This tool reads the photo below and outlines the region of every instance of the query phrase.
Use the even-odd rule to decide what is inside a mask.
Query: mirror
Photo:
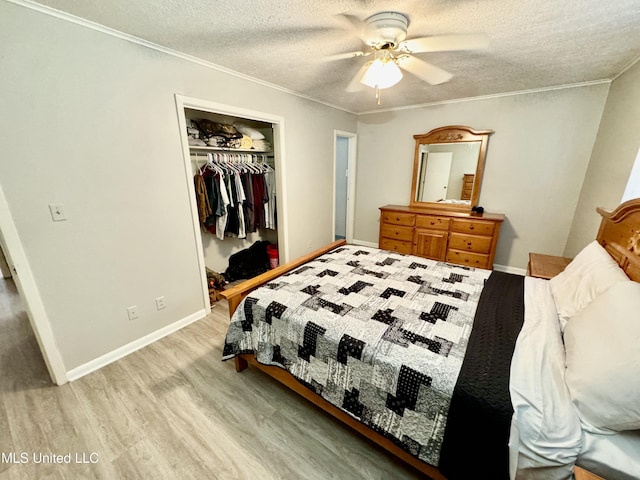
[[[490,130],[479,131],[465,126],[447,126],[432,130],[424,134],[413,135],[416,141],[410,207],[433,207],[464,211],[470,211],[478,202],[484,167],[488,138],[494,131]]]

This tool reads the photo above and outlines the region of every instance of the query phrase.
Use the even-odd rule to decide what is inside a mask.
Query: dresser
[[[472,196],[475,177],[475,174],[464,174],[463,177],[462,187],[460,199],[463,200],[471,200],[471,196]]]
[[[462,212],[392,205],[381,207],[379,242],[379,248],[457,264],[481,268],[492,269],[500,228],[504,218],[503,214],[485,213],[481,216]]]

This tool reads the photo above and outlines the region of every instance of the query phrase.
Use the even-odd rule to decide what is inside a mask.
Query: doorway
[[[58,385],[62,385],[68,381],[62,358],[55,342],[54,336],[38,290],[34,279],[15,225],[2,189],[0,187],[0,248],[5,256],[11,279],[5,281],[15,283],[15,289],[22,303],[48,371],[53,382]]]
[[[334,229],[333,236],[334,240],[346,239],[349,243],[353,241],[354,219],[354,199],[356,160],[356,146],[357,138],[355,133],[339,131],[336,129],[334,139]]]
[[[438,202],[444,199],[448,198],[447,192],[453,156],[452,152],[429,152],[420,188],[420,192],[419,197],[421,202]]]

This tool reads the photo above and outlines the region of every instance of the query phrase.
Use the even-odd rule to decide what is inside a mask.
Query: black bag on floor
[[[241,279],[248,279],[256,276],[269,270],[269,259],[267,253],[267,247],[271,243],[268,241],[257,241],[250,247],[234,254],[229,257],[229,265],[224,274],[225,279],[229,282]]]

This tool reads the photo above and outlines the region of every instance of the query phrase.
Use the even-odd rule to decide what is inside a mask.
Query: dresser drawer
[[[384,211],[382,215],[382,224],[390,224],[407,226],[412,227],[415,223],[415,214],[388,211]]]
[[[399,253],[410,254],[412,250],[412,242],[408,241],[397,240],[393,240],[388,238],[382,238],[379,248],[385,250],[394,251]]]
[[[487,268],[491,269],[492,267],[489,263],[489,255],[482,254],[449,249],[447,252],[446,261],[451,263],[478,268]]]
[[[449,225],[450,219],[446,217],[442,217],[426,215],[417,215],[415,220],[417,228],[425,228],[433,230],[449,230]]]
[[[470,252],[486,254],[490,253],[493,238],[492,237],[476,235],[468,235],[451,232],[449,239],[449,248],[456,250],[461,250]]]
[[[380,237],[396,240],[401,240],[411,242],[413,237],[413,228],[404,226],[384,224],[381,226]]]
[[[453,219],[451,225],[451,232],[470,233],[480,235],[493,235],[495,228],[495,223],[493,222],[479,220]]]

